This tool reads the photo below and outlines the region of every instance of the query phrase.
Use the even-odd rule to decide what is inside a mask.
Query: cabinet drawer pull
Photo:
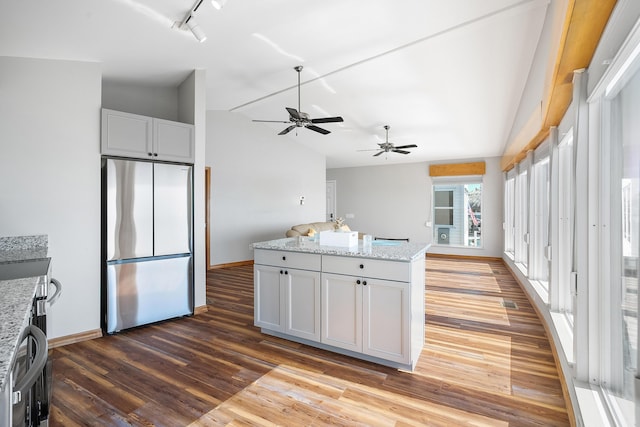
[[[288,275],[288,271],[285,271],[284,274],[287,275]]]
[[[360,269],[363,269],[364,267],[363,263],[362,265],[361,263],[359,266]]]
[[[282,259],[283,261],[286,260],[286,256],[283,256]]]
[[[356,284],[360,284],[362,282],[358,279],[356,282]]]
[[[365,281],[363,281],[363,285],[366,286],[367,284],[367,282]]]
[[[283,274],[283,270],[280,270],[280,274]]]
[[[152,156],[152,153],[150,152],[149,151],[148,156]]]

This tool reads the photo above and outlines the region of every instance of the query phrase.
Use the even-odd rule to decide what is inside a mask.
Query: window
[[[528,243],[529,239],[528,228],[529,206],[529,197],[528,174],[526,169],[516,176],[515,213],[514,229],[515,257],[515,261],[524,269],[525,275],[528,265]]]
[[[636,425],[633,401],[638,405],[634,389],[638,367],[638,285],[640,281],[640,141],[640,124],[637,119],[640,114],[640,71],[635,71],[626,81],[624,86],[608,105],[609,140],[610,159],[609,208],[610,223],[609,232],[610,251],[607,255],[609,259],[609,280],[605,281],[608,306],[604,308],[604,312],[609,313],[610,333],[605,337],[609,341],[602,346],[603,352],[602,358],[609,368],[602,383],[607,393],[609,403],[617,417],[624,419],[628,425]]]
[[[505,181],[504,198],[504,216],[505,220],[503,228],[504,228],[504,250],[513,257],[514,251],[514,208],[515,178],[510,178]]]
[[[481,225],[482,211],[482,184],[480,178],[468,177],[464,179],[460,178],[440,180],[433,185],[434,244],[453,245],[473,247],[482,247],[482,229]]]
[[[454,190],[434,190],[434,217],[436,226],[443,225],[453,226],[453,200]]]
[[[558,280],[558,297],[557,306],[560,312],[566,315],[569,322],[573,325],[574,300],[573,296],[574,278],[572,274],[573,266],[573,215],[574,191],[572,179],[574,175],[573,146],[573,130],[570,130],[561,141],[558,147],[559,167],[559,178],[558,231],[559,235],[558,256],[559,275]]]
[[[549,241],[549,157],[547,157],[536,163],[533,168],[533,180],[532,184],[533,202],[534,206],[532,207],[533,217],[531,233],[531,243],[530,247],[531,257],[531,264],[529,270],[529,278],[537,281],[548,291],[549,264],[546,253]]]

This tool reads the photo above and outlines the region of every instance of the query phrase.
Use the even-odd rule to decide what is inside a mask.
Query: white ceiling
[[[319,125],[333,132],[323,136],[305,128],[281,138],[290,138],[327,155],[327,167],[337,167],[489,157],[502,155],[524,89],[544,21],[548,0],[334,0],[312,1],[290,0],[229,0],[223,10],[215,10],[208,0],[203,0],[195,17],[209,39],[199,44],[190,32],[172,27],[175,21],[182,21],[195,2],[189,0],[1,0],[0,55],[102,62],[104,79],[152,85],[177,85],[194,69],[207,69],[207,110],[231,110],[253,119],[289,120],[285,107],[297,108],[297,74],[292,67],[302,65],[301,109],[313,118],[340,115],[345,122]],[[397,145],[417,144],[410,155],[391,153],[373,157],[375,147],[384,140],[384,124],[390,125],[389,140]],[[255,123],[266,133],[276,134],[288,125]]]

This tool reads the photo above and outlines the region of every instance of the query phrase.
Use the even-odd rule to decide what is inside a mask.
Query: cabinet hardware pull
[[[286,256],[283,256],[282,259],[283,261],[286,260]]]
[[[154,153],[154,156],[156,157],[159,155],[156,153]]]
[[[148,156],[152,156],[152,153],[150,152],[149,151]]]
[[[363,263],[362,265],[361,263],[359,266],[360,269],[363,269],[364,267]]]
[[[367,284],[367,282],[365,281],[363,281],[363,285],[366,286]]]
[[[288,271],[285,271],[284,274],[287,275],[288,275]]]
[[[283,270],[280,270],[280,274],[283,274]]]
[[[359,279],[355,282],[358,284],[362,283],[361,282]]]

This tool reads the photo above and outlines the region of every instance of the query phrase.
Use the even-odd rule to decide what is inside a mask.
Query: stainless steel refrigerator
[[[192,166],[111,158],[102,158],[103,225],[102,240],[103,266],[102,289],[102,326],[104,331],[110,334],[125,329],[185,315],[193,315],[193,185]]]

